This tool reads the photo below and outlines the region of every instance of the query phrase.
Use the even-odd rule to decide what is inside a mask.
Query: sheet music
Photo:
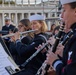
[[[10,66],[11,66],[14,71],[16,67],[15,66],[14,64],[13,66],[13,62],[12,64],[8,55],[5,51],[1,43],[0,44],[0,75],[10,75],[5,68],[5,67]]]

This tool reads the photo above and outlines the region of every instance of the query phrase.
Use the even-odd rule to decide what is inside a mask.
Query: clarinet
[[[57,34],[56,40],[53,46],[52,51],[53,52],[55,53],[56,49],[57,45],[58,46],[60,38],[61,38],[64,28],[64,25],[61,25],[59,31],[58,36]],[[45,64],[45,61],[39,69],[36,75],[41,75],[43,66],[46,72],[44,73],[47,73],[48,68],[49,70],[50,65]]]
[[[73,33],[73,31],[71,30],[66,37],[61,43],[62,45],[66,45],[65,44],[72,35]]]
[[[35,75],[42,75],[42,71],[44,70],[44,75],[47,74],[47,70],[49,69],[50,65],[49,65],[44,62],[40,68],[37,72],[37,74]],[[66,37],[61,43],[62,45],[66,45],[65,44],[69,39],[72,35],[73,37],[73,31],[71,30]],[[57,50],[53,50],[56,48],[53,48],[52,52],[56,53],[54,52]],[[55,44],[55,46],[56,46],[56,45]]]
[[[50,44],[48,42],[44,44],[44,46],[39,49],[34,53],[33,54],[32,56],[31,56],[21,65],[20,66],[21,69],[25,68],[26,65],[36,56],[37,56],[38,53],[42,51],[45,47],[48,48]]]

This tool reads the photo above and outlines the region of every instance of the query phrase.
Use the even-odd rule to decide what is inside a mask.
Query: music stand
[[[0,75],[13,75],[18,71],[20,71],[19,67],[17,66],[11,57],[11,55],[5,43],[4,44],[4,40],[0,37]]]

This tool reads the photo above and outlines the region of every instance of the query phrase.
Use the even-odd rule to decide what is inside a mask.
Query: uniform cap
[[[34,14],[36,15],[33,15],[29,17],[30,22],[36,20],[45,20],[44,16],[38,14]]]
[[[62,5],[65,4],[69,3],[76,2],[76,0],[60,0]]]
[[[12,20],[8,17],[6,17],[5,20]]]

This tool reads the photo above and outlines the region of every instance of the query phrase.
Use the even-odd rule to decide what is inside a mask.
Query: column
[[[17,4],[16,0],[15,1],[15,6],[17,6]]]
[[[19,13],[19,22],[22,18],[22,13]]]
[[[28,6],[30,6],[30,0],[28,0]]]
[[[50,30],[51,26],[50,20],[48,20],[48,30]],[[50,18],[50,13],[48,13],[48,18]]]
[[[55,17],[57,17],[57,10],[55,13]]]
[[[55,10],[56,10],[55,13],[55,17],[57,17],[57,5],[56,4]],[[54,0],[55,4],[57,3],[56,0],[55,1]]]
[[[2,0],[2,5],[4,8],[4,0]]]
[[[10,0],[9,1],[9,8],[10,6]]]
[[[56,0],[54,0],[55,5],[56,4]]]
[[[48,7],[49,5],[49,0],[48,1]]]
[[[36,6],[36,0],[35,1],[35,8]]]
[[[18,25],[17,13],[15,13],[15,20],[16,28]]]
[[[50,21],[50,28],[48,29],[51,29],[52,21]]]
[[[2,12],[2,22],[3,20],[2,26],[6,25],[5,24],[4,12],[3,14]]]
[[[42,12],[41,15],[44,15]]]
[[[24,13],[22,13],[22,19],[24,19]]]
[[[30,17],[30,13],[28,13],[28,19]]]
[[[43,7],[43,0],[41,0],[41,7]]]
[[[21,0],[22,8],[23,6],[23,0]]]
[[[50,30],[51,26],[50,20],[48,20],[48,30]]]
[[[48,18],[52,17],[51,16],[49,11],[48,14]]]
[[[11,20],[11,13],[9,13],[9,17]]]

